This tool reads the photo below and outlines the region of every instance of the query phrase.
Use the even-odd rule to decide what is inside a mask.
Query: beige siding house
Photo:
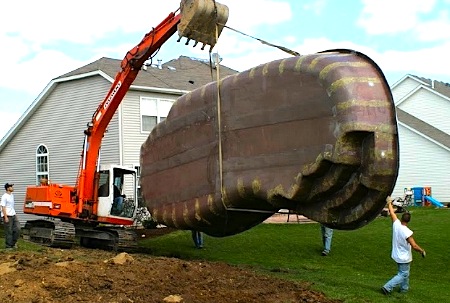
[[[432,197],[443,203],[450,203],[450,125],[448,121],[450,116],[450,84],[410,75],[407,75],[392,86],[392,91],[396,105],[397,112],[400,148],[400,163],[399,174],[393,196],[403,196],[404,188],[413,187],[431,187]]]
[[[105,97],[120,67],[121,60],[102,58],[96,61],[52,80],[0,142],[0,179],[3,183],[8,182],[15,184],[16,209],[22,223],[30,217],[23,214],[22,207],[27,185],[38,184],[40,177],[45,175],[52,182],[56,183],[74,185],[77,177],[86,126],[99,104]],[[115,114],[102,141],[101,163],[113,163],[133,167],[139,166],[140,147],[149,134],[155,123],[162,121],[166,117],[173,102],[180,96],[198,87],[215,80],[216,70],[211,71],[209,62],[182,56],[159,66],[147,66],[139,73]],[[220,65],[220,79],[238,72]]]

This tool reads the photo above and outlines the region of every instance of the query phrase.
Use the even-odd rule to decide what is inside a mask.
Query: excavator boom
[[[177,30],[177,25],[180,39],[184,36],[188,39],[187,43],[191,40],[195,40],[195,45],[199,42],[212,47],[216,44],[217,38],[228,18],[228,8],[214,1],[200,0],[186,0],[181,2],[181,10],[179,14],[171,13],[156,27],[144,36],[141,42],[128,52],[121,63],[121,71],[116,75],[115,80],[104,100],[100,104],[93,116],[85,132],[86,138],[80,168],[77,187],[78,207],[77,212],[81,214],[86,203],[94,201],[96,185],[94,181],[101,142],[107,127],[117,109],[143,65]]]
[[[175,33],[177,24],[178,24],[181,16],[171,13],[162,23],[144,37],[142,41],[127,53],[121,64],[121,70],[116,76],[114,82],[104,100],[101,102],[93,116],[85,132],[86,138],[81,166],[79,175],[78,192],[79,203],[78,206],[78,213],[82,213],[85,202],[94,200],[94,190],[95,186],[94,181],[98,157],[102,139],[108,125],[132,83],[135,79],[145,61],[166,41]]]

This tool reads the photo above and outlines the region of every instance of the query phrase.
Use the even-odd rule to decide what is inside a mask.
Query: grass
[[[324,292],[328,297],[342,300],[347,303],[386,302],[406,303],[419,302],[448,302],[450,274],[450,234],[448,230],[450,226],[450,209],[411,208],[412,218],[410,225],[417,243],[427,251],[427,257],[423,260],[418,253],[413,252],[414,260],[411,267],[410,290],[407,294],[394,293],[387,298],[379,292],[380,287],[396,273],[396,265],[390,257],[392,228],[390,217],[379,217],[365,227],[352,231],[334,231],[331,254],[325,258],[319,254],[322,250],[319,224],[260,224],[252,229],[237,235],[223,238],[216,238],[205,235],[205,248],[201,250],[195,248],[189,231],[179,231],[160,237],[142,241],[141,246],[155,256],[165,256],[191,260],[220,261],[290,280],[308,282],[313,289]],[[21,251],[42,251],[41,246],[21,240],[19,246]],[[0,248],[4,244],[3,228],[0,228]]]
[[[413,262],[411,267],[410,290],[407,294],[394,293],[387,297],[380,293],[380,287],[396,273],[396,265],[390,257],[392,228],[390,217],[379,217],[365,227],[352,231],[334,231],[331,254],[327,257],[322,257],[320,253],[322,249],[319,224],[261,224],[248,231],[231,237],[219,238],[205,236],[205,249],[199,250],[194,248],[190,232],[186,231],[178,231],[159,238],[144,240],[141,245],[151,250],[153,255],[175,257],[185,259],[199,259],[209,261],[219,261],[250,268],[254,270],[292,280],[310,282],[313,289],[321,291],[331,298],[340,299],[347,303],[376,302],[444,302],[448,300],[450,275],[449,257],[450,237],[448,230],[450,226],[450,209],[411,208],[412,218],[410,225],[417,243],[427,251],[427,258],[423,259],[418,253],[413,252]]]

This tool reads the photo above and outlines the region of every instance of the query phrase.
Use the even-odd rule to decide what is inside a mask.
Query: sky
[[[228,26],[248,35],[294,50],[304,55],[335,48],[352,49],[366,54],[380,66],[391,86],[407,74],[411,74],[450,83],[450,0],[244,0],[216,0],[229,8]],[[103,57],[123,59],[127,51],[137,45],[148,32],[172,12],[178,9],[181,0],[135,0],[131,2],[112,0],[86,0],[70,1],[42,0],[5,1],[0,12],[0,56],[2,60],[2,71],[0,75],[0,140],[53,79],[59,76]],[[231,30],[224,29],[214,50],[222,59],[221,64],[239,71],[245,70],[264,63],[291,56],[286,53]],[[183,56],[205,59],[209,58],[208,47],[202,51],[200,45],[194,48],[192,43],[185,45],[186,40],[176,42],[179,35],[175,35],[163,45],[154,59],[164,62]]]

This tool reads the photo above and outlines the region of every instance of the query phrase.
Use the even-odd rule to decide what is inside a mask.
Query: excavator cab
[[[120,217],[118,218],[133,220],[137,209],[137,185],[136,170],[126,167],[115,165],[106,165],[101,167],[99,174],[98,201],[98,207],[97,216],[100,217]]]

